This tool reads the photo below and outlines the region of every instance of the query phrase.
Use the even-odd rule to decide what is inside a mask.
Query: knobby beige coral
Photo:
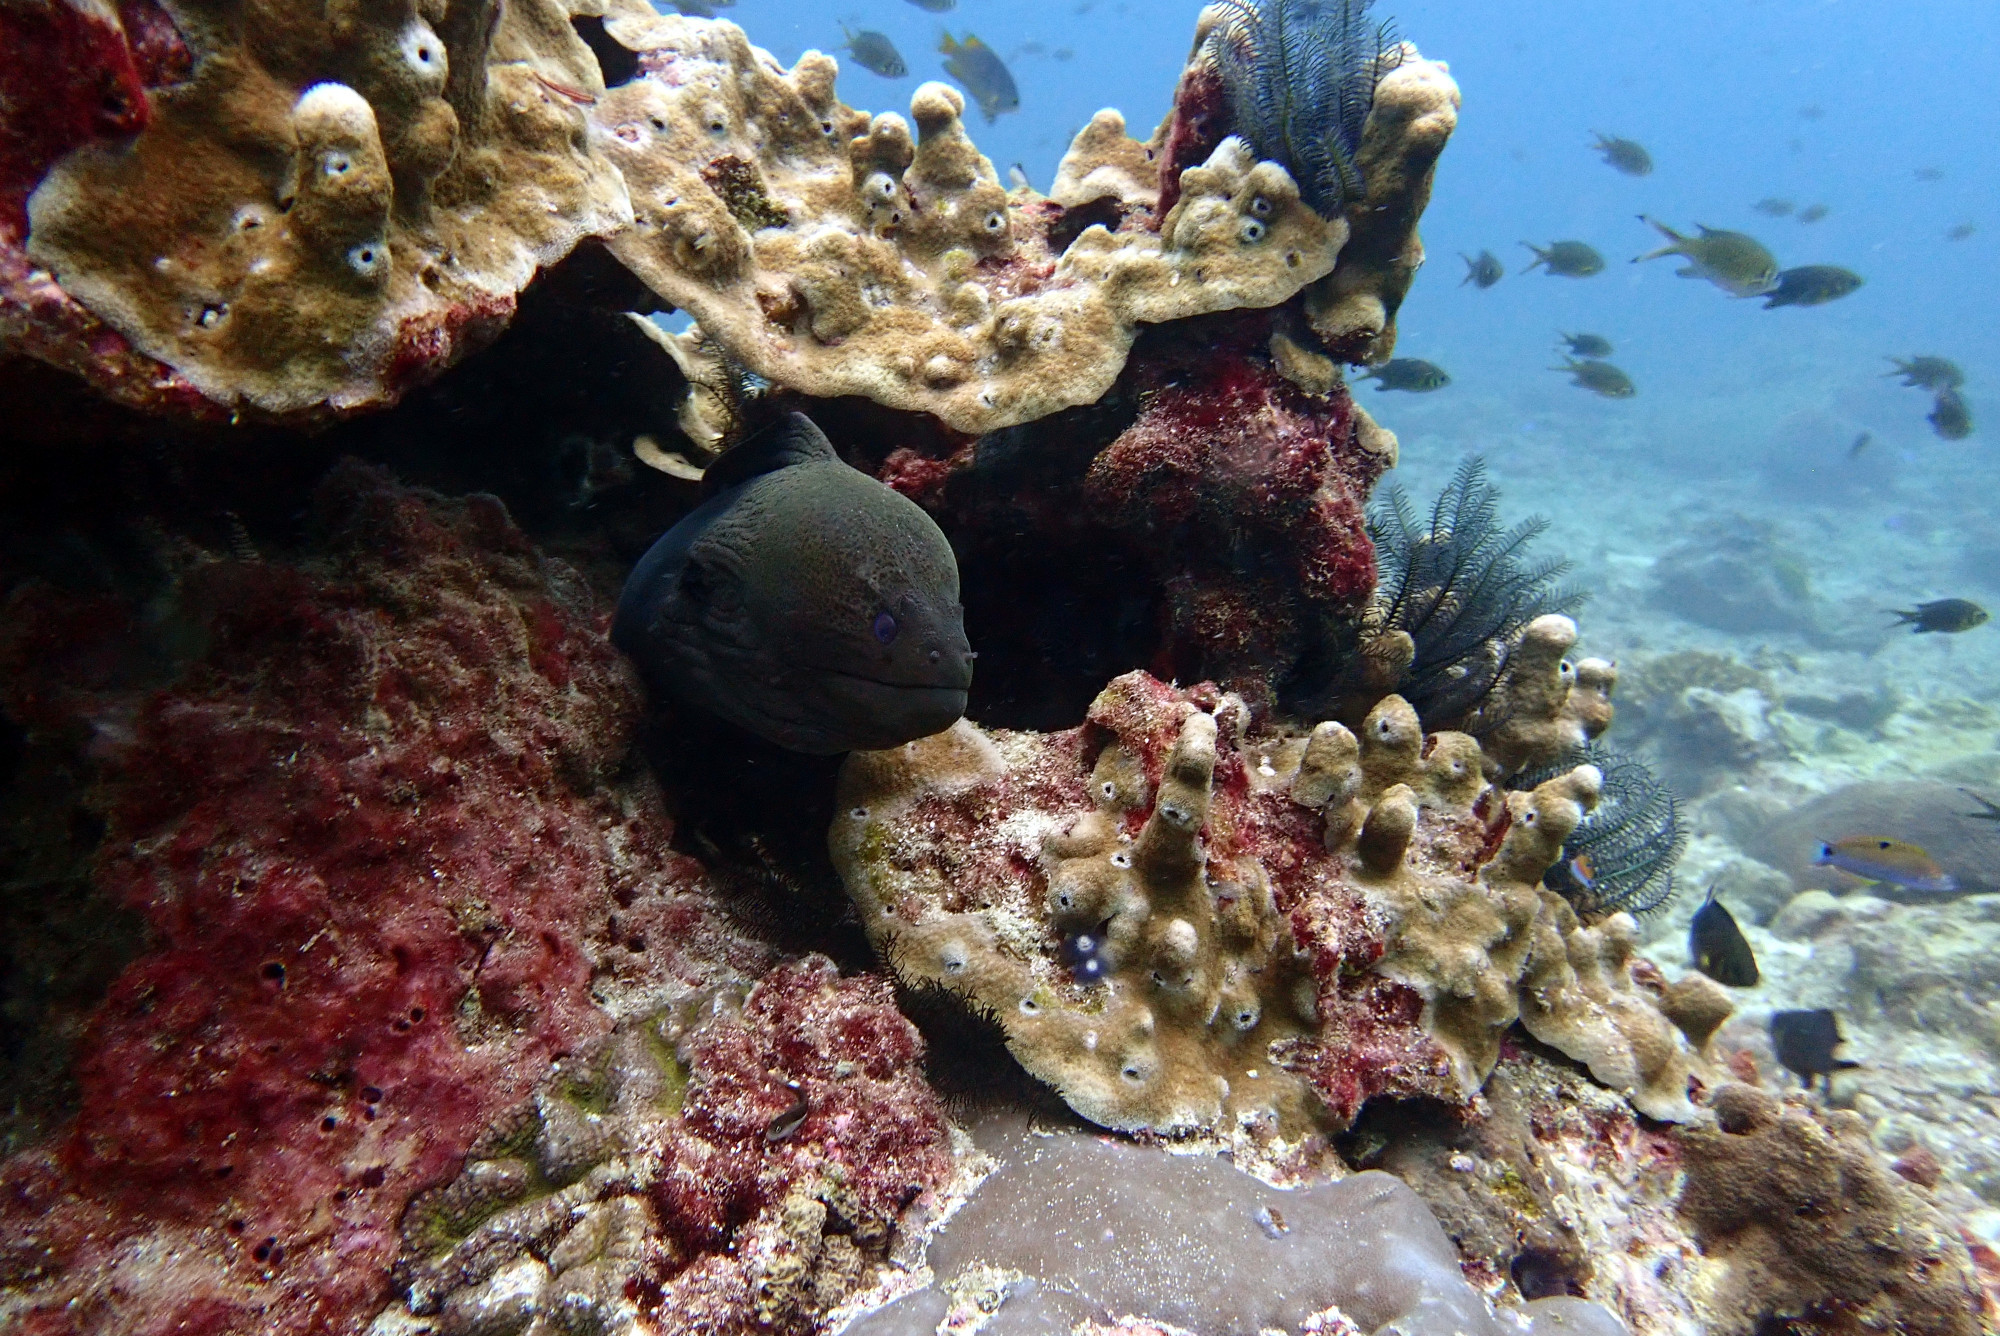
[[[1182,200],[1152,228],[1089,226],[1064,247],[1049,231],[1062,212],[1028,190],[1008,191],[964,132],[962,95],[944,84],[924,83],[913,96],[909,117],[862,114],[834,100],[835,61],[810,51],[786,74],[731,25],[683,18],[623,16],[609,25],[615,37],[641,54],[649,74],[613,90],[592,112],[609,154],[632,188],[636,225],[613,241],[613,251],[657,292],[694,316],[708,336],[756,373],[817,398],[860,394],[894,407],[929,412],[960,431],[985,431],[1099,399],[1116,377],[1140,325],[1242,307],[1274,306],[1332,269],[1348,226],[1313,213],[1279,165],[1257,162],[1233,139],[1182,176]],[[1120,144],[1115,155],[1136,175],[1146,151]],[[1083,138],[1108,139],[1110,122],[1100,116]]]
[[[573,29],[567,0],[491,0],[448,7],[442,0],[370,0],[366,4],[287,7],[188,0],[173,9],[197,63],[190,82],[156,91],[153,123],[131,143],[102,142],[74,152],[49,171],[30,201],[29,253],[76,299],[217,402],[281,415],[390,402],[410,381],[499,330],[528,279],[588,235],[606,235],[630,221],[629,201],[614,169],[590,148],[583,110],[604,91],[596,60]]]
[[[1601,776],[1588,765],[1504,799],[1488,786],[1480,743],[1465,733],[1426,733],[1400,697],[1383,699],[1356,733],[1329,721],[1306,735],[1253,728],[1241,700],[1206,689],[1180,693],[1136,672],[1111,683],[1079,729],[1052,735],[984,731],[969,723],[890,752],[853,754],[844,767],[829,847],[874,943],[905,982],[949,990],[998,1023],[1014,1056],[1088,1118],[1116,1129],[1295,1137],[1314,1126],[1341,1126],[1377,1092],[1471,1099],[1498,1059],[1501,1032],[1517,1020],[1656,1118],[1686,1117],[1690,1053],[1674,1026],[1633,979],[1634,924],[1623,915],[1589,928],[1538,882],[1600,790]]]

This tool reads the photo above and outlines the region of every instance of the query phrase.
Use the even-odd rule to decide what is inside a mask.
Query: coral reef
[[[1209,676],[1261,696],[1348,616],[1373,588],[1372,550],[1362,529],[1361,503],[1381,472],[1394,463],[1394,439],[1376,428],[1344,392],[1317,397],[1291,383],[1279,361],[1236,343],[1255,332],[1249,323],[1208,344],[1197,361],[1178,350],[1149,358],[1138,375],[1139,415],[1092,459],[1082,481],[1082,500],[1099,523],[1121,533],[1157,570],[1165,590],[1166,658],[1153,661],[1186,676]]]
[[[1277,305],[1332,269],[1347,227],[1314,214],[1281,166],[1255,161],[1240,141],[1226,141],[1184,179],[1181,199],[1151,228],[1057,230],[1065,210],[1024,192],[1009,193],[963,131],[964,97],[944,84],[923,84],[913,96],[909,121],[889,113],[871,119],[833,99],[834,61],[813,52],[788,74],[777,73],[734,25],[669,16],[616,18],[609,30],[640,55],[646,74],[608,93],[592,112],[609,154],[633,188],[636,225],[613,241],[614,252],[662,296],[694,315],[707,336],[760,376],[820,399],[861,394],[891,407],[930,412],[960,432],[991,430],[1099,399],[1117,376],[1139,326],[1216,311]]]
[[[1356,407],[1325,358],[1326,381],[1307,389],[1286,373],[1305,352],[1273,332],[1269,313],[1241,312],[1177,322],[1146,331],[1120,379],[1103,401],[965,442],[951,434],[917,432],[851,400],[825,419],[831,436],[853,447],[852,460],[929,508],[952,539],[960,566],[968,632],[982,652],[969,707],[976,717],[1013,726],[1060,728],[1073,724],[1108,678],[1142,665],[1161,677],[1219,681],[1262,706],[1272,703],[1338,644],[1373,586],[1373,553],[1363,523],[1367,492],[1395,457],[1395,439]]]
[[[635,1319],[664,1334],[807,1330],[819,1315],[874,1284],[905,1222],[931,1219],[957,1167],[941,1104],[919,1074],[924,1044],[877,977],[843,981],[824,957],[811,957],[768,972],[745,997],[727,991],[697,997],[633,1019],[558,1064],[531,1101],[498,1118],[473,1146],[458,1177],[415,1198],[403,1220],[397,1282],[406,1299],[377,1318],[377,1328],[510,1333],[627,1331]]]
[[[1295,1140],[1318,1126],[1342,1127],[1377,1093],[1471,1099],[1498,1057],[1501,1032],[1517,1020],[1658,1118],[1686,1117],[1687,1054],[1673,1028],[1633,980],[1634,921],[1624,915],[1584,928],[1561,898],[1536,886],[1602,785],[1589,766],[1502,800],[1487,789],[1480,745],[1465,734],[1424,734],[1407,702],[1387,697],[1355,733],[1329,721],[1306,736],[1256,730],[1242,701],[1206,687],[1182,693],[1135,672],[1105,688],[1083,727],[1052,735],[985,733],[969,723],[890,752],[852,754],[843,768],[830,850],[873,942],[905,982],[948,990],[997,1022],[1020,1063],[1092,1120],[1110,1127]],[[1081,974],[1065,962],[1077,933],[1100,935],[1103,967]]]
[[[1501,1319],[1463,1274],[1451,1242],[1414,1191],[1388,1174],[1367,1172],[1288,1191],[1271,1188],[1221,1160],[1180,1156],[1070,1130],[1039,1134],[1013,1120],[989,1119],[973,1128],[976,1144],[1000,1164],[930,1243],[928,1262],[944,1285],[873,1314],[848,1329],[856,1336],[931,1336],[948,1311],[998,1313],[994,1331],[1071,1331],[1079,1321],[1148,1321],[1219,1336],[1299,1329],[1317,1315],[1327,1330],[1336,1311],[1345,1329],[1402,1331],[1414,1336],[1493,1336],[1506,1331],[1622,1336],[1626,1329],[1602,1307],[1566,1297],[1545,1298]]]
[[[572,569],[538,555],[492,499],[429,500],[349,465],[321,486],[303,566],[167,543],[164,584],[128,604],[34,579],[11,587],[4,617],[5,709],[35,747],[74,738],[98,776],[89,795],[104,832],[92,880],[146,928],[138,955],[114,979],[77,1044],[75,1120],[0,1165],[0,1287],[10,1319],[40,1333],[117,1330],[281,1333],[357,1328],[383,1303],[406,1201],[453,1176],[483,1131],[530,1094],[556,1058],[597,1045],[616,1022],[767,971],[774,953],[731,927],[703,870],[668,846],[673,829],[650,776],[624,766],[640,704],[636,681],[603,639],[604,613]],[[835,988],[856,1051],[897,1054],[885,1081],[915,1060],[914,1039],[868,988]],[[720,1049],[696,1061],[720,1081],[763,1078],[768,1056],[753,1045],[734,1068]],[[796,966],[785,988],[823,995],[831,983]],[[796,1077],[835,1107],[845,1095],[816,1087],[810,1063]],[[741,1184],[717,1160],[708,1177],[719,1192]]]
[[[1860,1120],[1845,1112],[1821,1113],[1801,1100],[1784,1101],[1751,1085],[1729,1084],[1712,1095],[1716,1124],[1688,1127],[1679,1133],[1688,1177],[1679,1205],[1705,1251],[1729,1264],[1711,1302],[1717,1336],[1748,1336],[1779,1323],[1832,1332],[1894,1331],[1926,1336],[1982,1331],[1977,1288],[1964,1247],[1917,1188],[1901,1179],[1870,1147]]]
[[[24,353],[79,375],[99,393],[152,409],[219,417],[218,409],[185,379],[141,352],[71,297],[26,256],[28,197],[49,168],[67,153],[100,140],[126,137],[144,128],[153,115],[146,88],[185,80],[191,57],[166,14],[149,0],[129,0],[118,6],[59,3],[10,6],[0,17],[0,47],[11,54],[0,74],[0,351]]]
[[[216,3],[176,4],[173,25],[148,4],[128,4],[123,29],[107,18],[44,20],[89,25],[93,60],[69,77],[101,80],[94,96],[124,114],[45,136],[32,164],[8,164],[16,182],[47,167],[27,204],[27,255],[41,269],[10,284],[10,345],[87,374],[97,387],[138,405],[185,406],[187,386],[221,406],[299,418],[386,404],[498,332],[527,281],[586,237],[607,235],[631,221],[624,184],[590,139],[583,112],[604,90],[598,67],[561,0],[461,8],[400,0],[370,9],[246,14]],[[8,98],[11,121],[41,107],[42,97]],[[44,7],[58,16],[88,11],[61,4]]]

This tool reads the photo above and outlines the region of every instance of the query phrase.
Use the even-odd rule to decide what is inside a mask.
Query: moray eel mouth
[[[937,680],[899,681],[887,678],[880,678],[833,668],[809,666],[809,671],[856,685],[865,691],[872,689],[897,692],[927,691],[954,694],[962,698],[968,693],[969,673],[958,684]]]
[[[968,699],[967,686],[926,682],[900,682],[878,679],[834,669],[819,669],[824,691],[843,716],[841,732],[852,738],[852,746],[862,749],[881,749],[944,730],[963,715]]]

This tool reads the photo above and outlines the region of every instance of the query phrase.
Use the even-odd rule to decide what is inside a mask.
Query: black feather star
[[[1297,182],[1302,199],[1323,216],[1333,217],[1364,194],[1364,185],[1358,161],[1363,132],[1380,79],[1400,61],[1401,51],[1389,23],[1375,25],[1367,17],[1372,0],[1220,0],[1221,19],[1211,46],[1236,130],[1260,157],[1283,164]]]
[[[1498,516],[1499,493],[1486,482],[1484,461],[1475,456],[1463,461],[1423,522],[1400,487],[1392,487],[1368,520],[1378,559],[1378,587],[1370,619],[1379,631],[1407,632],[1414,648],[1414,656],[1395,687],[1431,729],[1462,723],[1484,702],[1501,675],[1521,631],[1538,616],[1575,611],[1587,596],[1583,590],[1557,583],[1570,567],[1562,558],[1528,561],[1525,549],[1548,528],[1548,519],[1537,516],[1503,530]]]
[[[1511,787],[1526,789],[1586,763],[1598,767],[1604,778],[1602,797],[1564,843],[1562,859],[1544,876],[1544,884],[1564,896],[1583,920],[1592,921],[1620,912],[1642,915],[1665,906],[1675,891],[1674,871],[1688,840],[1676,796],[1638,759],[1590,744],[1560,761],[1509,780]]]

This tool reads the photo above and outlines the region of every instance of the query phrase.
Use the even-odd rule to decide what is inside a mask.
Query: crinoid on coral
[[[1397,312],[1425,255],[1418,229],[1438,159],[1456,126],[1459,93],[1444,64],[1423,59],[1410,44],[1390,45],[1383,29],[1370,29],[1360,2],[1300,3],[1295,0],[1237,0],[1204,9],[1171,115],[1149,145],[1129,145],[1158,160],[1158,209],[1170,208],[1179,196],[1181,172],[1202,162],[1227,134],[1265,135],[1262,152],[1286,154],[1295,171],[1320,172],[1308,198],[1344,217],[1350,233],[1333,273],[1306,286],[1302,307],[1311,331],[1334,361],[1380,363],[1394,354]],[[1131,152],[1109,154],[1100,135],[1095,156],[1106,168],[1096,189],[1106,195],[1130,179]],[[1315,98],[1298,97],[1284,76],[1322,85]],[[1294,147],[1286,139],[1316,125],[1323,137]],[[1242,95],[1231,99],[1229,69]]]
[[[1538,882],[1602,787],[1589,765],[1505,798],[1488,789],[1480,744],[1465,733],[1424,733],[1407,701],[1385,698],[1355,732],[1329,721],[1305,734],[1258,729],[1241,700],[1204,685],[1185,692],[1132,672],[1103,690],[1083,727],[1056,734],[986,733],[970,723],[888,752],[854,752],[844,765],[829,848],[873,942],[906,983],[947,990],[996,1020],[1016,1058],[1088,1118],[1114,1128],[1211,1134],[1253,1143],[1343,1125],[1376,1093],[1471,1099],[1499,1056],[1501,1033],[1517,1019],[1657,1118],[1685,1116],[1687,1059],[1673,1027],[1632,979],[1635,927],[1626,915],[1589,928]]]
[[[1544,640],[1560,637],[1551,624],[1583,602],[1584,591],[1557,583],[1570,566],[1561,558],[1528,559],[1527,547],[1549,527],[1539,515],[1504,529],[1499,520],[1499,492],[1487,483],[1483,459],[1466,458],[1434,504],[1427,521],[1419,517],[1401,488],[1392,486],[1368,521],[1380,571],[1377,590],[1351,641],[1336,646],[1346,660],[1327,686],[1302,693],[1308,708],[1326,709],[1352,720],[1391,690],[1408,700],[1430,727],[1460,727],[1483,737],[1500,729],[1521,706],[1509,688],[1532,664],[1517,660],[1546,658]],[[1581,676],[1609,691],[1608,664],[1573,665],[1560,657],[1575,639],[1572,625],[1557,657],[1558,670],[1573,682]]]
[[[1370,21],[1371,0],[1217,0],[1208,38],[1234,127],[1261,156],[1284,165],[1298,184],[1303,201],[1322,214],[1333,218],[1365,193],[1359,160],[1363,134],[1382,77],[1400,63],[1404,49],[1392,38],[1393,24]]]
[[[1434,504],[1427,524],[1419,519],[1401,486],[1392,486],[1369,518],[1381,574],[1370,622],[1374,635],[1408,635],[1411,656],[1394,686],[1428,720],[1438,723],[1464,719],[1479,709],[1500,679],[1520,632],[1538,615],[1573,612],[1587,597],[1582,590],[1556,583],[1571,568],[1566,558],[1527,559],[1526,548],[1550,526],[1546,517],[1535,516],[1503,529],[1499,517],[1500,493],[1487,482],[1484,460],[1474,456],[1464,461]]]
[[[1510,787],[1526,789],[1579,765],[1594,765],[1604,777],[1603,797],[1563,844],[1563,858],[1551,867],[1543,882],[1564,896],[1583,919],[1594,920],[1619,912],[1643,914],[1662,908],[1675,893],[1674,871],[1688,840],[1676,795],[1639,759],[1591,743],[1549,765],[1532,768],[1509,780]]]

